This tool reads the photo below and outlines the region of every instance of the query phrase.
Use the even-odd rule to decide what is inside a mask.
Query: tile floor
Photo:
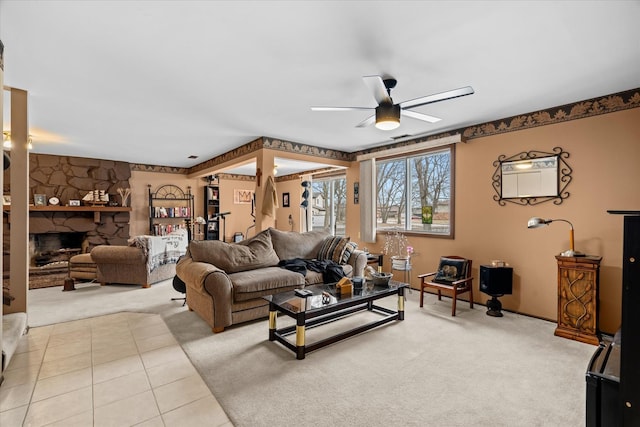
[[[30,329],[29,333],[23,337],[4,374],[4,381],[0,387],[0,423],[1,427],[26,426],[220,426],[231,427],[232,423],[193,366],[159,315],[138,313],[119,313],[93,318]]]

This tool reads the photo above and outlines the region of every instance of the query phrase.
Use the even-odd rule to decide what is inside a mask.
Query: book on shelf
[[[158,218],[191,218],[191,212],[190,207],[180,206],[175,207],[153,207],[153,217]]]
[[[157,236],[164,236],[181,229],[186,229],[186,226],[183,224],[162,224],[154,223],[153,226],[153,234]]]

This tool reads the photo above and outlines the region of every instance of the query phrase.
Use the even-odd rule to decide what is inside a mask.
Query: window
[[[453,151],[451,147],[444,149],[440,149],[409,157],[399,157],[376,161],[377,197],[377,229],[381,231],[397,229],[449,237],[453,237],[453,206],[452,165]]]
[[[316,230],[329,229],[333,235],[340,236],[345,236],[346,204],[346,177],[333,177],[313,180],[311,188],[312,206],[312,229]]]

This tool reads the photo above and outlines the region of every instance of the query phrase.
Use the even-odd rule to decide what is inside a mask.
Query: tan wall
[[[300,208],[301,196],[303,188],[301,185],[302,179],[292,179],[294,180],[280,181],[276,182],[276,186],[280,207],[277,211],[276,216],[276,228],[281,230],[290,231],[301,231],[304,226],[303,222],[304,220],[303,209]],[[287,208],[282,206],[283,200],[283,193],[289,193],[290,206]],[[289,215],[291,215],[292,225],[289,222]]]
[[[475,301],[485,302],[489,297],[478,291],[478,267],[495,259],[506,260],[514,269],[514,293],[500,298],[505,309],[553,320],[557,318],[557,275],[555,255],[569,248],[569,225],[560,221],[540,229],[526,229],[527,220],[534,216],[568,219],[574,224],[576,250],[602,257],[600,280],[600,328],[612,334],[620,326],[621,300],[622,217],[606,214],[608,209],[640,210],[640,192],[633,188],[640,179],[640,169],[637,165],[640,158],[640,108],[473,140],[456,146],[456,186],[455,236],[454,240],[409,236],[409,241],[416,249],[413,261],[413,288],[418,286],[417,274],[435,270],[440,255],[458,254],[473,259]],[[566,189],[571,194],[560,206],[549,202],[533,206],[522,206],[509,203],[503,207],[493,200],[494,192],[490,182],[495,169],[493,162],[501,155],[511,156],[522,151],[537,150],[550,152],[558,145],[571,155],[566,161],[573,170],[573,180]],[[356,234],[350,224],[351,238]],[[379,234],[377,249],[382,240]]]
[[[241,232],[246,239],[247,233],[247,228],[254,224],[254,219],[251,215],[251,204],[234,204],[234,190],[251,190],[255,191],[255,181],[244,180],[224,178],[221,177],[219,181],[220,185],[220,212],[231,212],[231,214],[226,216],[226,234],[225,238],[227,242],[233,241],[234,232]],[[249,236],[255,235],[255,227],[249,230]],[[220,226],[220,233],[222,237],[223,225],[221,221]]]

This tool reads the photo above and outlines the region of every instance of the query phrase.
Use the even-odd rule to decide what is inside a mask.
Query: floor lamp
[[[223,228],[222,241],[225,242],[226,240],[226,216],[231,214],[231,212],[226,212],[222,213],[219,213],[213,216],[215,217],[219,217],[222,219],[223,223]]]

